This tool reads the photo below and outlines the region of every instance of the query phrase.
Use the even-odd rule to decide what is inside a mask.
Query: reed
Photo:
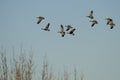
[[[41,64],[42,68],[40,71],[41,74],[40,75],[41,76],[40,79],[38,78],[39,76],[35,77],[34,73],[35,73],[33,61],[33,54],[32,51],[30,51],[31,54],[28,56],[26,56],[25,51],[24,53],[23,49],[21,49],[20,54],[17,58],[17,56],[15,56],[15,53],[13,49],[13,55],[12,59],[8,60],[10,58],[6,58],[8,57],[5,49],[2,48],[0,51],[0,80],[33,80],[38,79],[36,80],[79,80],[78,75],[78,71],[77,73],[76,65],[74,68],[72,73],[72,77],[71,75],[69,71],[68,72],[68,67],[66,68],[64,67],[63,71],[59,71],[58,69],[58,75],[53,72],[53,67],[48,65],[47,57],[45,55],[43,62],[43,64]],[[83,80],[83,74],[79,77],[82,77],[79,79]],[[38,71],[40,70],[35,70]],[[59,73],[62,72],[64,73]],[[36,74],[38,75],[40,74]]]

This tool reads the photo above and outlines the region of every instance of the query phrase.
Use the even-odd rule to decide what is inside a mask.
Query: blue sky
[[[71,1],[65,0],[11,0],[0,0],[0,46],[4,46],[6,49],[8,53],[9,56],[12,53],[8,51],[11,50],[13,46],[15,47],[16,55],[18,55],[21,44],[26,51],[26,53],[29,53],[30,48],[32,47],[33,49],[35,61],[36,65],[42,64],[41,63],[45,54],[47,54],[48,58],[50,64],[53,64],[53,66],[59,69],[60,68],[64,66],[62,65],[67,65],[69,69],[76,64],[80,72],[83,71],[85,75],[85,80],[116,80],[120,80],[120,76],[119,78],[120,72],[120,62],[119,64],[120,58],[120,35],[119,37],[120,31],[120,16],[119,5],[120,1],[118,0],[98,0],[100,1],[94,0],[69,0]],[[76,28],[75,35],[76,36],[65,35],[64,39],[60,34],[56,33],[59,31],[60,27],[61,24],[65,25],[69,24],[75,28]],[[89,20],[91,20],[86,17],[88,15],[90,10],[93,10],[95,19],[98,20],[98,24],[91,28]],[[105,19],[106,17],[111,17],[114,21],[116,25],[114,29],[110,30],[108,25],[107,27]],[[42,31],[41,28],[45,26],[49,21],[51,23],[50,26],[51,31],[49,32]],[[44,16],[45,20],[40,24],[36,24],[38,15],[39,16]]]

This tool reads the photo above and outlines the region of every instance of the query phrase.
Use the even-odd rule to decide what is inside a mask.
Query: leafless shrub
[[[2,48],[2,52],[1,50],[0,55],[1,62],[0,69],[1,73],[0,76],[1,74],[0,79],[4,80],[8,80],[8,69],[7,62],[6,53],[6,49],[4,52]]]
[[[32,80],[33,73],[32,75],[33,71],[33,64],[32,53],[29,57],[28,59],[25,54],[26,53],[21,53],[19,57],[17,58],[16,59],[14,55],[13,58],[12,62],[10,59],[11,63],[9,66],[11,67],[8,67],[7,58],[6,53],[7,52],[2,49],[0,52],[0,80]]]
[[[20,55],[18,56],[19,57],[15,56],[14,48],[13,51],[13,56],[12,58],[14,59],[6,60],[8,59],[7,57],[6,50],[4,50],[3,47],[0,51],[0,80],[34,80],[33,77],[34,71],[33,66],[34,68],[33,61],[33,55],[32,51],[30,51],[31,53],[28,58],[25,53],[21,47]],[[72,78],[70,73],[69,75],[68,68],[64,68],[63,73],[63,74],[58,71],[58,75],[56,75],[53,71],[53,67],[51,66],[49,67],[47,59],[47,58],[45,55],[42,66],[42,70],[40,70],[41,74],[39,75],[41,75],[41,79],[39,80],[69,80],[74,78],[74,80],[78,80],[78,75],[77,71],[76,66],[74,68],[72,74],[73,75]],[[83,80],[83,72],[81,75],[81,80]],[[10,61],[10,64],[7,62]]]

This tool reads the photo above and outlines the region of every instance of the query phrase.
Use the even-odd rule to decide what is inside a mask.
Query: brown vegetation
[[[39,80],[70,80],[70,78],[71,78],[69,73],[68,70],[64,69],[63,71],[63,75],[58,72],[58,75],[54,75],[56,74],[52,71],[52,67],[49,68],[48,63],[46,58],[45,56],[45,60],[43,62],[42,66],[42,70],[40,70],[41,75],[40,79],[39,78],[35,78],[34,74],[35,70],[32,68],[34,68],[32,55],[30,53],[30,55],[27,59],[27,55],[26,57],[25,52],[23,55],[22,50],[20,56],[17,57],[19,58],[15,58],[16,56],[13,56],[13,58],[12,60],[6,60],[8,59],[7,57],[6,50],[1,49],[0,52],[0,80],[35,80],[35,79]],[[74,67],[72,80],[78,80],[77,75],[77,71],[76,67]],[[13,51],[13,55],[14,55],[14,53]],[[10,62],[10,63],[7,62],[11,61]],[[83,80],[83,78],[80,79]],[[38,69],[37,71],[39,71]]]

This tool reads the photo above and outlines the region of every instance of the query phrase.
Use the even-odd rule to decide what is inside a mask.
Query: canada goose
[[[89,22],[92,22],[91,28],[92,27],[96,24],[98,24],[98,22],[96,20],[93,20]]]
[[[61,30],[57,33],[60,33],[63,38],[65,34],[65,33],[63,25],[61,23]]]
[[[40,16],[36,18],[38,18],[37,24],[38,24],[44,19],[46,19],[44,17]]]
[[[109,25],[111,21],[114,21],[110,18],[106,18],[107,22],[107,25]]]
[[[70,34],[72,34],[74,36],[75,35],[74,32],[76,29],[75,28],[71,30],[67,33]]]
[[[115,25],[113,21],[110,21],[109,26],[110,24],[110,29],[113,29]]]
[[[72,28],[74,28],[70,26],[72,25],[68,25],[65,27],[67,27],[66,31],[68,31]]]
[[[91,10],[89,14],[89,16],[87,16],[88,18],[93,19],[94,18],[93,15],[93,10]]]
[[[50,23],[49,23],[44,27],[46,28],[41,28],[41,29],[46,31],[50,31],[49,27],[50,25]]]

